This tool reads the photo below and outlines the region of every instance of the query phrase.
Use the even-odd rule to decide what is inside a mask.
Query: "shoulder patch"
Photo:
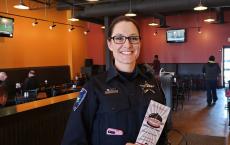
[[[79,93],[79,96],[77,97],[76,102],[75,102],[73,107],[73,111],[76,111],[77,109],[80,105],[84,99],[87,93],[87,90],[84,88],[83,87]]]

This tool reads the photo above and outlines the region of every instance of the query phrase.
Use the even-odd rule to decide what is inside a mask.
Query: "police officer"
[[[114,19],[109,29],[107,44],[114,57],[114,65],[106,72],[90,79],[84,86],[80,92],[69,119],[62,142],[62,145],[122,145],[135,143],[136,139],[149,104],[150,100],[154,100],[165,105],[165,98],[159,86],[153,76],[144,72],[137,66],[136,61],[139,55],[141,43],[140,40],[140,31],[138,26],[134,20],[128,17],[121,16]],[[158,141],[158,145],[164,145],[164,132]]]

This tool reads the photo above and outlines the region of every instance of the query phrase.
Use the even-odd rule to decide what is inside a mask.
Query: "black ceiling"
[[[31,0],[41,3],[45,3],[50,6],[54,4],[57,10],[65,10],[74,8],[75,12],[74,13],[76,18],[78,18],[96,23],[104,24],[104,17],[107,16],[111,17],[115,16],[122,15],[128,12],[130,8],[130,0],[100,0],[97,2],[89,2],[85,0]],[[165,16],[175,14],[179,12],[193,11],[194,7],[199,4],[200,0],[131,0],[131,10],[139,16],[144,17],[153,17],[163,20]],[[228,9],[229,11],[230,4],[230,0],[201,0],[202,4],[203,4],[214,10],[215,8],[218,12]]]

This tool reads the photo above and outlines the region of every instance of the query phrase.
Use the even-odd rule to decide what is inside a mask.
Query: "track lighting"
[[[32,24],[33,27],[35,27],[38,23],[36,18]]]
[[[155,36],[158,34],[157,30],[154,30],[156,31],[152,34]]]
[[[20,0],[19,4],[15,5],[14,4],[14,8],[24,10],[28,10],[30,8],[24,4],[23,1],[24,0]]]
[[[91,30],[88,30],[84,31],[84,34],[87,35],[90,31]]]
[[[67,30],[70,32],[74,30],[75,29],[72,24],[71,27]]]
[[[53,24],[49,26],[50,31],[51,30],[56,26],[53,22]]]
[[[201,0],[200,0],[199,4],[195,7],[194,8],[195,11],[202,11],[207,9],[207,7],[203,5],[202,6]]]
[[[198,27],[197,30],[197,31],[200,35],[202,32],[200,27]]]

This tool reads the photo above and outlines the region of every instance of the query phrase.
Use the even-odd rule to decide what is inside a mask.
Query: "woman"
[[[138,26],[134,20],[128,17],[121,16],[113,20],[109,29],[107,43],[110,50],[113,54],[114,60],[114,65],[106,72],[94,77],[88,82],[84,86],[79,95],[69,119],[62,143],[62,145],[124,145],[127,143],[134,143],[136,139],[149,104],[151,99],[164,104],[165,100],[161,90],[152,76],[143,72],[137,67],[136,62],[140,52],[140,48],[141,44],[140,39],[140,31]],[[160,138],[159,145],[163,145],[164,138]],[[143,87],[147,84],[149,88]]]

